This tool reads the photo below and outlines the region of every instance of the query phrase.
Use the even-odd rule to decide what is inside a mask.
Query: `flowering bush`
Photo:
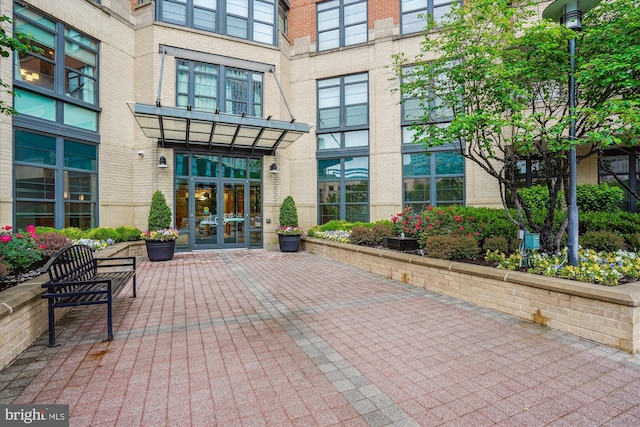
[[[278,226],[275,231],[279,235],[302,235],[303,231],[302,227],[298,226]]]
[[[158,241],[165,241],[176,240],[179,235],[179,231],[175,228],[162,228],[164,229],[152,230],[147,230],[140,235],[143,240]]]
[[[477,240],[481,240],[481,232],[479,224],[477,224],[472,216],[462,216],[457,214],[453,207],[440,208],[438,207],[428,206],[423,212],[417,214],[409,207],[405,207],[402,213],[398,213],[392,217],[393,227],[396,236],[403,232],[405,237],[415,237],[419,238],[421,247],[424,247],[427,239],[432,236],[447,235],[454,237],[472,237]]]
[[[37,236],[35,230],[35,226],[28,225],[26,231],[16,230],[15,233],[11,226],[4,226],[0,231],[0,259],[7,269],[14,273],[21,273],[25,271],[32,265],[42,260],[42,255],[44,247],[39,245],[36,241]]]

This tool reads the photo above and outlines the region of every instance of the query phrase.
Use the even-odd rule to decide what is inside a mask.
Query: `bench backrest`
[[[97,272],[97,266],[93,256],[93,252],[89,246],[85,245],[74,245],[70,247],[62,250],[52,257],[43,268],[48,274],[50,283],[80,281],[93,279]]]

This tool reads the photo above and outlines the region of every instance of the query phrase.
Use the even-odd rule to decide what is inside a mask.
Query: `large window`
[[[276,12],[277,1],[273,0],[157,0],[157,18],[161,21],[259,42],[274,45],[276,44],[275,31],[278,16]]]
[[[410,206],[417,212],[423,211],[426,205],[438,206],[451,205],[462,205],[464,201],[464,157],[453,151],[435,151],[428,153],[421,153],[403,154],[403,205]]]
[[[14,2],[14,20],[15,30],[31,34],[39,51],[15,54],[13,89],[16,94],[13,105],[19,114],[14,119],[13,180],[14,222],[16,227],[23,228],[30,224],[60,228],[73,227],[85,229],[97,226],[97,174],[99,101],[98,94],[98,74],[99,54],[97,41],[33,9]]]
[[[318,223],[322,224],[334,219],[345,219],[349,221],[369,221],[369,166],[368,77],[366,73],[326,79],[318,81],[318,120],[317,143],[318,173]]]
[[[449,12],[454,1],[448,0],[401,0],[401,30],[402,34],[408,34],[423,31],[427,23],[426,19],[428,15],[432,16],[436,23],[441,22],[445,14]]]
[[[63,24],[55,21],[15,2],[14,12],[15,16],[14,24],[16,30],[33,35],[35,41],[34,45],[40,48],[40,52],[28,52],[15,55],[14,90],[17,95],[15,99],[15,108],[20,114],[93,132],[98,132],[98,42]]]
[[[421,119],[425,105],[436,109],[427,123],[440,127],[447,127],[453,117],[453,110],[443,107],[441,99],[434,91],[426,90],[422,93],[415,93],[411,96],[403,95],[402,110],[402,142],[403,164],[403,204],[411,207],[418,212],[428,205],[464,205],[464,157],[456,152],[452,146],[447,150],[442,150],[425,152],[420,145],[414,143],[415,131],[409,127],[417,120]],[[412,68],[408,67],[403,77],[405,81],[413,78]]]
[[[324,159],[318,160],[318,224],[323,224],[332,220],[344,219],[350,222],[369,222],[369,169],[368,156],[344,158]]]
[[[322,51],[367,42],[367,0],[330,0],[317,3],[317,50]]]
[[[240,115],[245,114],[258,117],[263,116],[263,74],[244,70],[240,70],[227,67],[184,60],[177,60],[177,95],[176,106],[183,107],[191,106],[194,110],[217,111]]]
[[[21,130],[15,130],[14,177],[15,223],[17,227],[24,228],[29,224],[59,228],[76,227],[83,229],[95,227],[97,223],[96,213],[97,193],[97,146],[64,138]]]

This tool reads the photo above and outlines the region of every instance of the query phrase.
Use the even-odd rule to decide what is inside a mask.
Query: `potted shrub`
[[[294,200],[291,196],[287,196],[283,201],[280,207],[279,216],[279,227],[276,228],[276,233],[278,234],[280,250],[283,252],[297,252],[300,247],[300,238],[303,232],[302,228],[299,226],[298,219],[297,208]]]
[[[153,194],[148,219],[148,229],[141,234],[141,238],[145,241],[148,257],[150,261],[162,261],[171,260],[174,254],[176,241],[179,233],[176,228],[171,228],[171,211],[162,192],[158,190]]]

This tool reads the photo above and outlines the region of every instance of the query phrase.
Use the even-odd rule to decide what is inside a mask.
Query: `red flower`
[[[46,249],[46,245],[42,245],[39,247],[43,250]]]
[[[11,240],[11,236],[9,235],[2,235],[4,236],[0,236],[0,241],[3,241],[1,242],[6,243],[10,241]]]
[[[16,233],[16,237],[20,239],[25,238],[23,237],[25,236],[20,233]]]
[[[8,226],[3,227],[3,230],[9,231],[13,228],[12,227],[7,225]]]

